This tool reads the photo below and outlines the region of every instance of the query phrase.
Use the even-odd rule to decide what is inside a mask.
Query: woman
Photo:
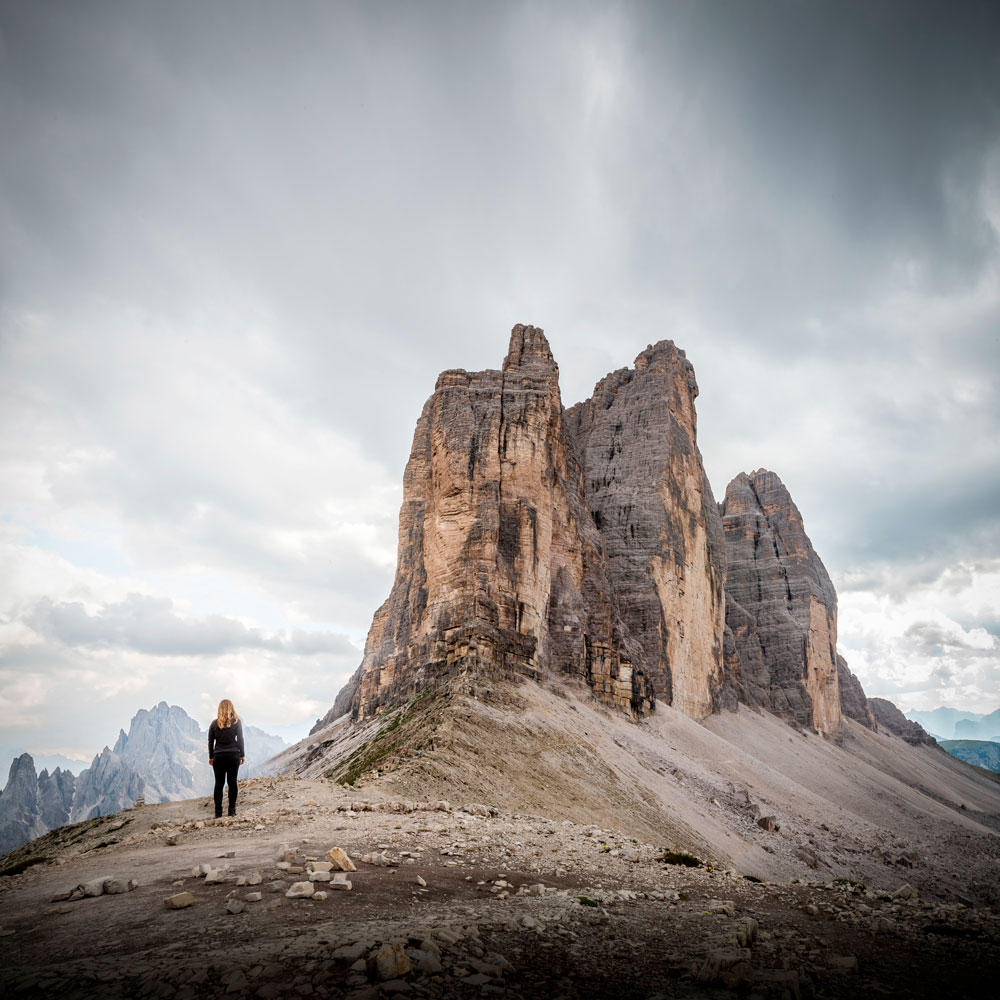
[[[223,784],[228,785],[228,816],[236,816],[238,767],[245,762],[245,754],[242,724],[231,701],[225,698],[219,704],[216,718],[210,724],[208,738],[209,764],[213,767],[215,775],[214,798],[216,819],[222,816]]]

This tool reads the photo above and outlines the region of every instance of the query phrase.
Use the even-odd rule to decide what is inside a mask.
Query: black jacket
[[[208,749],[209,759],[222,755],[236,755],[240,757],[245,757],[244,741],[241,721],[237,720],[234,725],[223,728],[219,726],[217,719],[211,722],[208,734]]]

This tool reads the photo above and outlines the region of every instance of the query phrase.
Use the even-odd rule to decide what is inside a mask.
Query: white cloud
[[[992,712],[1000,699],[1000,562],[993,560],[980,564],[959,564],[947,568],[930,579],[894,590],[891,585],[874,589],[840,589],[838,646],[869,695],[887,697],[906,709],[928,710],[943,705],[976,712]],[[888,584],[892,572],[886,571],[881,578]]]

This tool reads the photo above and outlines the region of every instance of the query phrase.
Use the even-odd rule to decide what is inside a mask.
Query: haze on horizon
[[[230,696],[251,723],[276,732],[322,715],[360,660],[367,627],[392,582],[402,475],[416,418],[441,369],[499,367],[514,322],[543,326],[560,367],[566,406],[657,339],[672,338],[693,361],[699,382],[699,443],[717,500],[737,472],[771,467],[787,485],[840,594],[840,649],[868,692],[910,710],[946,706],[986,714],[1000,703],[1000,8],[986,3],[677,0],[669,3],[91,3],[9,0],[0,7],[0,552],[0,749],[90,757],[141,709],[166,699],[206,723],[220,697]]]

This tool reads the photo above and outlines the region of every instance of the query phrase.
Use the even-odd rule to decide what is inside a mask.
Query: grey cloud
[[[332,633],[313,633],[301,630],[267,633],[255,628],[248,628],[238,621],[218,615],[196,620],[185,619],[176,614],[171,599],[131,594],[121,603],[105,605],[98,613],[92,615],[78,602],[55,603],[48,599],[41,600],[24,619],[30,626],[44,636],[70,646],[128,649],[147,654],[171,656],[218,655],[240,649],[257,649],[308,655],[324,654],[351,655],[358,652],[345,636]]]
[[[314,530],[326,517],[316,471],[333,460],[319,448],[291,456],[289,424],[242,421],[277,401],[303,425],[342,431],[389,480],[399,482],[420,408],[441,369],[498,367],[513,322],[537,322],[549,331],[569,404],[655,339],[674,337],[698,369],[700,440],[717,496],[740,468],[774,467],[789,485],[824,562],[850,586],[881,580],[901,594],[961,559],[1000,552],[1000,404],[994,373],[1000,363],[996,294],[974,310],[961,302],[1000,260],[984,199],[1000,131],[997,5],[973,2],[711,2],[607,4],[321,3],[220,3],[12,2],[0,10],[0,275],[0,420],[44,468],[43,486],[58,509],[109,512],[121,522],[122,545],[136,567],[206,565],[253,580],[275,598],[361,634],[389,586],[389,570],[349,537],[283,550],[270,536]],[[123,608],[109,618],[54,611],[44,620],[96,640],[214,648],[250,641],[231,618],[173,624],[170,610]],[[218,392],[227,412],[185,422],[193,400]],[[395,510],[370,516],[383,542],[393,543]],[[946,320],[926,324],[922,306],[945,308]],[[256,440],[270,442],[244,461],[228,462]],[[887,304],[904,291],[914,300],[897,314]],[[22,468],[13,460],[1,469],[16,486]],[[373,471],[336,470],[351,485]],[[962,399],[956,388],[970,381],[986,385]]]
[[[995,650],[980,650],[966,641],[959,635],[953,632],[948,632],[936,623],[920,621],[912,623],[905,631],[903,637],[911,641],[917,651],[924,655],[932,656],[939,655],[949,649],[974,650],[980,655],[995,655]]]

